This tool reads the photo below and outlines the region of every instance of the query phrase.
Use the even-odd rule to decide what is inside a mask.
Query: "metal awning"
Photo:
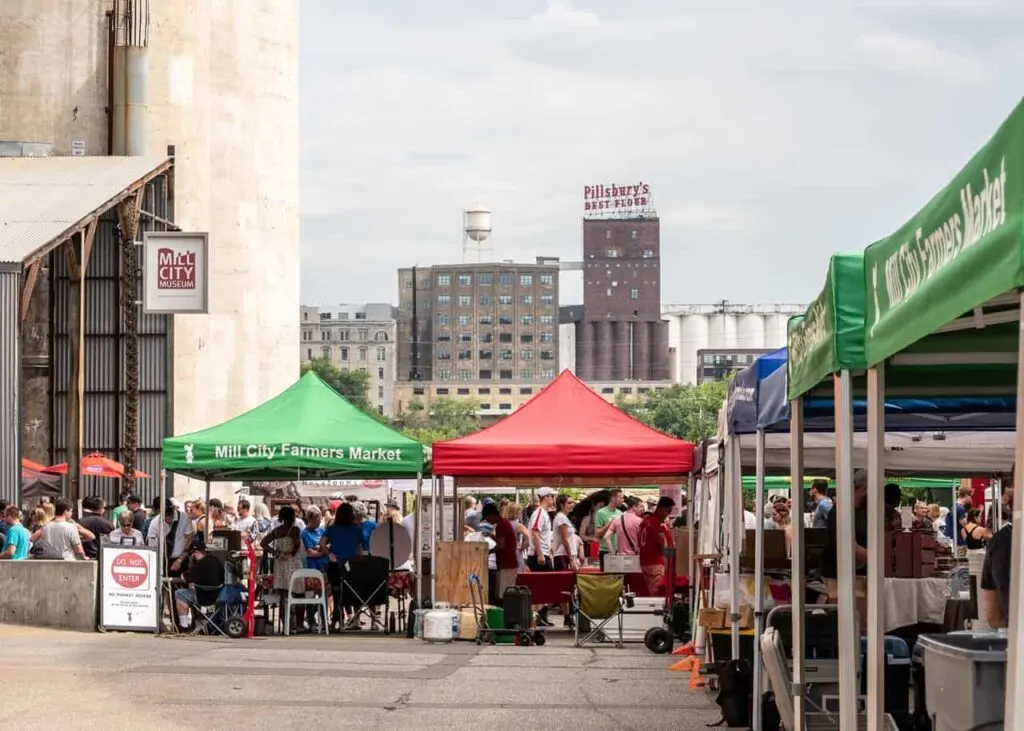
[[[101,215],[137,192],[139,188],[170,169],[174,158],[144,157],[13,157],[0,159],[0,263],[29,263],[65,241]]]

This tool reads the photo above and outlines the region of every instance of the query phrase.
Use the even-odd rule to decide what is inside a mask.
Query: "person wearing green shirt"
[[[120,496],[119,503],[112,511],[111,520],[115,525],[119,525],[118,520],[120,514],[128,509],[126,502],[130,493],[126,492],[122,492]]]
[[[620,513],[619,508],[623,500],[622,489],[613,489],[610,493],[609,503],[598,511],[595,517],[595,535],[599,542],[600,552],[600,564],[603,571],[605,556],[609,551],[613,553],[617,552],[617,537],[613,535],[606,539],[606,535],[613,521]]]

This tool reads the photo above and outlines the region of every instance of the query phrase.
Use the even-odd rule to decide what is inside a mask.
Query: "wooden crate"
[[[707,608],[700,609],[698,616],[698,624],[707,629],[720,629],[726,626],[728,612],[725,609]]]
[[[485,542],[448,541],[439,541],[436,546],[436,558],[434,562],[434,568],[436,575],[436,591],[433,602],[445,602],[455,606],[467,606],[472,604],[468,581],[471,574],[476,573],[480,578],[485,602],[488,595],[489,579],[487,562],[488,558],[488,548]]]

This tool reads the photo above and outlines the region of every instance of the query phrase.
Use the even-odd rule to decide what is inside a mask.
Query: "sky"
[[[667,0],[387,0],[306,0],[300,4],[302,300],[307,304],[397,301],[397,268],[462,262],[462,210],[479,202],[493,211],[493,258],[531,261],[538,255],[580,260],[584,184],[649,182],[661,222],[663,303],[806,303],[821,290],[831,253],[860,250],[895,230],[952,178],[1019,102],[1024,61],[1024,3],[1007,0],[880,0],[876,2],[752,0],[697,4]],[[580,301],[579,272],[562,274],[562,304]]]

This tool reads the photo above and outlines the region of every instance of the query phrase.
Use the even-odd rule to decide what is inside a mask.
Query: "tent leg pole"
[[[759,428],[756,433],[755,485],[755,513],[756,517],[755,542],[754,623],[753,661],[753,691],[752,728],[761,729],[762,715],[763,677],[761,651],[759,639],[764,629],[764,604],[763,595],[765,578],[764,574],[765,488],[765,431]]]
[[[163,625],[163,581],[165,573],[166,549],[166,541],[160,539],[163,531],[157,530],[157,584],[159,588],[157,603],[157,634],[161,633]],[[158,510],[153,518],[161,526],[165,524],[166,487],[166,472],[161,470],[158,489]],[[170,621],[174,621],[173,612]]]
[[[414,521],[414,535],[415,539],[414,548],[416,575],[416,592],[417,606],[421,609],[420,603],[422,602],[423,588],[422,523],[422,512],[423,482],[422,473],[417,475]],[[406,621],[412,620],[407,616]]]
[[[209,545],[212,534],[211,521],[211,510],[210,501],[211,497],[210,493],[211,489],[211,484],[209,479],[207,478],[205,482],[205,505],[206,509],[205,520],[205,536],[204,536],[206,544]]]
[[[802,399],[798,398],[790,402],[790,464],[792,512],[796,518],[792,521],[791,550],[791,606],[793,670],[792,674],[793,682],[792,695],[794,714],[794,731],[804,731],[805,722],[804,707],[804,684],[806,657],[805,624],[804,513],[803,468],[804,423]]]
[[[1005,710],[1006,728],[1015,729],[1024,724],[1024,655],[1019,648],[1024,635],[1024,608],[1021,604],[1020,595],[1021,577],[1024,572],[1024,540],[1019,529],[1012,532],[1011,585],[1019,588],[1011,594],[1008,622],[1008,659]],[[1022,489],[1020,482],[1020,471],[1016,469],[1016,465],[1024,465],[1024,409],[1018,408],[1016,414],[1016,429],[1012,516],[1012,521],[1017,523],[1023,502],[1019,495]],[[1018,344],[1017,404],[1024,402],[1024,332],[1020,334]],[[1020,326],[1024,329],[1024,292],[1020,296]]]
[[[433,516],[430,540],[431,550],[431,572],[430,576],[431,598],[431,607],[433,605],[436,589],[437,555],[437,539],[438,533],[442,528],[440,522],[443,512],[438,509],[441,502],[439,494],[443,492],[443,477],[435,477],[432,486],[432,502]]]
[[[867,731],[884,731],[884,622],[883,617],[884,567],[882,563],[885,534],[884,486],[885,480],[884,447],[885,428],[884,406],[884,362],[867,371],[867,387],[868,529],[867,646]]]
[[[855,568],[854,546],[855,542],[855,512],[852,457],[852,399],[851,376],[849,371],[842,371],[834,376],[837,483],[837,553],[837,584],[839,652],[840,665],[839,702],[840,731],[854,731],[857,727],[857,710],[859,694],[855,659],[859,655],[857,645],[859,637],[856,613]]]
[[[740,641],[739,612],[740,592],[741,554],[744,535],[744,511],[742,491],[742,474],[739,441],[733,437],[728,443],[727,474],[727,486],[730,509],[730,577],[731,649],[733,658],[740,658]]]

